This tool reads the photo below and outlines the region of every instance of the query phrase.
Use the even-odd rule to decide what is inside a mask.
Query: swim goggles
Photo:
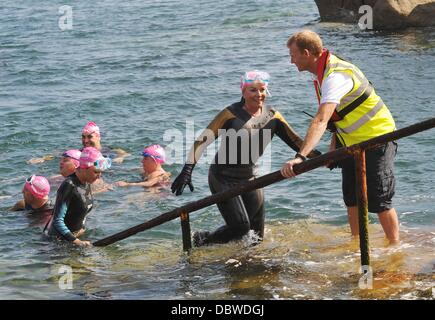
[[[142,156],[145,157],[150,157],[154,159],[158,159],[162,161],[163,160],[161,156],[157,155],[154,155],[147,152],[142,152]]]
[[[266,85],[268,85],[270,79],[270,75],[267,72],[254,70],[256,71],[250,71],[245,73],[241,78],[241,87],[248,85],[256,81],[262,82]]]
[[[102,157],[93,162],[89,162],[83,163],[80,164],[80,168],[85,169],[90,167],[93,166],[95,167],[95,170],[103,171],[107,170],[111,167],[112,163],[111,159],[109,158]]]
[[[267,87],[269,83],[270,77],[269,73],[262,71],[256,70],[252,70],[254,71],[249,71],[244,73],[241,77],[240,87],[243,91],[243,88],[257,81],[258,82],[263,83],[266,87],[266,91],[269,96],[271,96],[271,95]]]
[[[29,185],[33,185],[33,181],[35,177],[35,175],[31,175],[30,177],[26,179],[26,181]]]

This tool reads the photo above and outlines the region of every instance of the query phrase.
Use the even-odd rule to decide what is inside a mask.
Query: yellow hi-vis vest
[[[375,92],[373,87],[361,71],[354,65],[331,54],[326,66],[324,73],[323,81],[333,72],[342,72],[350,75],[353,81],[353,88],[341,100],[335,111],[338,115],[339,120],[334,122],[337,129],[337,135],[341,143],[345,146],[350,146],[393,131],[395,130],[395,122],[389,110],[382,100]]]

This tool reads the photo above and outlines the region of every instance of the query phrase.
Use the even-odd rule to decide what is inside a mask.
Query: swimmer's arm
[[[22,199],[18,201],[10,210],[13,211],[20,211],[25,209],[25,203],[24,199]]]
[[[99,177],[91,186],[92,192],[93,194],[97,194],[99,193],[113,190],[113,185],[104,181],[102,177]]]
[[[160,182],[160,178],[158,177],[155,178],[150,180],[138,182],[132,182],[118,181],[116,184],[117,186],[122,187],[136,186],[145,187],[151,187]]]
[[[115,148],[117,149],[110,149],[109,155],[110,159],[111,157],[112,163],[116,163],[119,164],[123,162],[126,157],[130,156],[131,155],[124,150],[119,148]]]
[[[39,158],[33,158],[27,161],[27,164],[37,164],[42,163],[46,161],[49,161],[54,159],[54,156],[52,155],[46,155],[46,156]]]
[[[299,152],[303,144],[303,140],[296,132],[287,122],[283,116],[276,110],[274,118],[275,118],[277,122],[277,129],[276,133],[285,143],[295,151]],[[308,155],[309,159],[310,158],[317,156],[321,154],[318,150],[312,150]]]
[[[53,216],[52,227],[64,238],[68,241],[72,242],[77,238],[73,234],[68,228],[65,223],[65,218],[72,193],[72,186],[68,182],[64,182],[59,188],[57,195],[56,201],[53,212]]]
[[[220,112],[212,121],[202,133],[196,140],[188,155],[186,163],[189,164],[195,164],[198,162],[204,151],[208,146],[218,138],[221,133],[220,129],[226,129],[229,121],[236,117],[226,108]]]
[[[130,156],[131,155],[122,149],[113,149],[114,152],[116,152],[116,157],[111,161],[114,163],[115,163],[119,164],[123,162],[126,157]]]
[[[94,195],[100,193],[108,191],[113,191],[113,186],[112,184],[104,183],[103,186],[100,186],[92,187],[92,192]]]
[[[65,224],[65,216],[67,212],[67,206],[66,202],[62,202],[58,207],[56,204],[56,206],[53,219],[53,226],[60,235],[67,240],[71,242],[75,242],[76,238],[73,234],[68,228]]]

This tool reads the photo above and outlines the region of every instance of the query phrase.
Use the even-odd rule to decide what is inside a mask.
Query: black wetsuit
[[[202,135],[196,140],[189,156],[188,162],[196,163],[207,146],[220,136],[222,137],[221,144],[209,171],[209,186],[212,193],[217,193],[230,188],[245,181],[255,179],[257,168],[256,163],[275,134],[279,136],[284,142],[294,150],[298,152],[303,141],[289,125],[280,113],[272,108],[265,106],[260,116],[252,117],[243,107],[242,101],[230,106],[221,111],[209,125]],[[262,238],[264,233],[264,194],[262,189],[258,189],[217,204],[226,224],[206,236],[204,243],[225,243],[229,241],[239,239],[245,235],[252,229]],[[308,156],[312,157],[321,153],[314,151]]]
[[[93,198],[90,186],[90,184],[82,184],[76,175],[77,174],[72,174],[64,180],[58,190],[55,205],[53,211],[53,217],[48,232],[49,236],[57,236],[69,241],[73,242],[76,238],[73,233],[78,231],[84,227],[85,220],[87,215],[91,210],[93,206]]]

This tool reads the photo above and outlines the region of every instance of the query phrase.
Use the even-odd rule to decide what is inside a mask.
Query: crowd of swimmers
[[[113,162],[121,163],[128,154],[120,150],[114,153],[111,149],[101,147],[100,128],[93,122],[88,122],[82,130],[82,142],[83,146],[80,150],[76,149],[71,149],[62,153],[59,163],[59,174],[48,178],[38,175],[32,175],[24,181],[22,190],[23,198],[14,205],[11,210],[16,211],[24,210],[34,216],[50,211],[44,226],[44,234],[52,238],[62,239],[80,246],[90,246],[90,241],[83,241],[78,238],[85,233],[85,223],[86,217],[93,208],[94,194],[113,189],[112,185],[105,182],[101,176],[103,172],[111,168]],[[114,184],[120,187],[132,186],[153,187],[166,185],[170,180],[170,175],[161,167],[166,158],[164,149],[159,145],[151,145],[144,148],[142,152],[142,164],[143,172],[142,181],[132,182],[119,181]],[[49,198],[50,191],[53,187],[57,187],[56,198],[53,203]]]
[[[288,39],[287,45],[292,62],[299,70],[312,73],[318,100],[318,109],[308,129],[304,139],[299,136],[276,108],[266,105],[270,77],[267,72],[256,70],[248,71],[242,75],[240,85],[242,99],[222,109],[210,123],[202,135],[196,138],[180,174],[174,180],[170,189],[177,196],[182,194],[187,185],[192,192],[194,188],[191,179],[193,170],[206,147],[221,136],[221,143],[213,164],[209,167],[208,182],[211,193],[219,193],[246,181],[254,180],[257,175],[257,161],[275,134],[296,152],[295,157],[283,164],[281,174],[287,178],[295,177],[293,166],[321,154],[315,147],[328,128],[332,132],[330,150],[359,143],[395,130],[395,123],[389,110],[360,69],[351,63],[331,53],[324,47],[318,34],[307,29],[295,34]],[[87,246],[91,242],[78,239],[84,232],[85,217],[93,207],[93,194],[112,188],[101,179],[101,173],[110,168],[112,162],[121,163],[128,154],[121,150],[103,149],[100,142],[100,131],[96,123],[90,122],[82,130],[82,150],[65,150],[60,161],[60,176],[51,178],[53,182],[61,180],[54,205],[49,202],[50,182],[45,177],[33,175],[24,182],[23,199],[14,208],[37,212],[53,206],[53,214],[45,227],[47,235],[69,241],[79,246]],[[397,214],[392,204],[395,188],[393,166],[398,144],[394,142],[389,142],[367,152],[366,158],[367,166],[368,206],[369,212],[377,213],[387,239],[393,244],[399,242],[399,227]],[[242,238],[252,229],[260,241],[264,236],[265,207],[263,189],[257,189],[216,204],[226,224],[213,231],[202,231],[194,233],[194,242],[196,246],[224,243]],[[114,184],[120,187],[133,186],[151,187],[157,185],[168,185],[171,176],[161,167],[165,162],[165,151],[159,144],[146,147],[142,153],[143,180],[134,182],[119,181]],[[358,236],[358,215],[356,196],[355,167],[351,158],[342,161],[329,163],[327,167],[331,169],[338,167],[342,169],[342,191],[352,235]],[[235,146],[231,144],[229,132],[248,131],[247,140],[236,142]],[[251,155],[246,163],[244,155],[247,151]]]

